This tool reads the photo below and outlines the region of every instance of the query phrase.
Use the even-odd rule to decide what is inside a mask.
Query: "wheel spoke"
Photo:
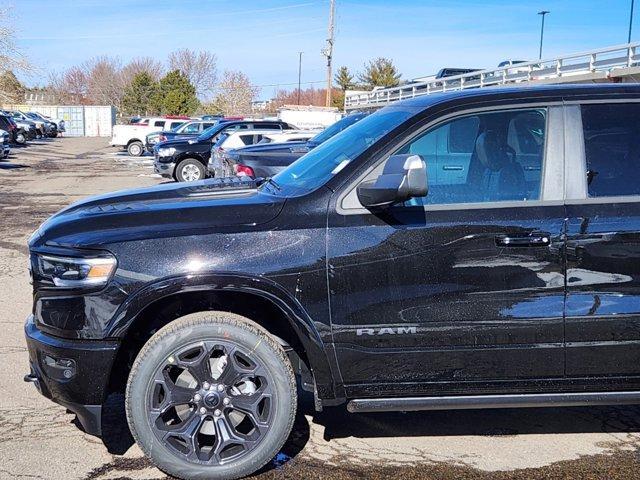
[[[195,412],[178,427],[166,433],[165,439],[172,436],[181,438],[186,444],[187,450],[186,457],[191,460],[198,460],[199,458],[200,449],[197,440],[198,433],[204,421],[206,419]]]
[[[249,449],[249,443],[253,444],[254,442],[247,440],[236,434],[234,430],[230,425],[230,423],[226,417],[222,416],[215,419],[215,426],[217,439],[214,453],[218,463],[223,463],[224,460],[221,456],[225,448],[234,445],[242,445],[245,450]]]
[[[206,345],[202,344],[202,353],[194,360],[190,361],[181,360],[179,364],[181,367],[186,369],[194,378],[201,387],[204,382],[211,382],[212,377],[209,364],[209,351]]]
[[[261,430],[268,426],[267,419],[261,419],[261,417],[259,409],[260,403],[263,399],[267,398],[271,399],[271,393],[257,392],[251,395],[242,395],[234,396],[232,400],[232,408],[250,417],[255,426]]]

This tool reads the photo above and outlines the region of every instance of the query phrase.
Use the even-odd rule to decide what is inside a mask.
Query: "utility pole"
[[[543,11],[538,12],[538,15],[541,15],[542,19],[541,26],[540,40],[539,51],[539,59],[542,59],[543,39],[544,33],[545,17],[550,11],[543,10]]]
[[[297,105],[300,105],[301,93],[301,72],[302,56],[303,52],[299,52],[299,56],[298,75],[298,82],[297,101]]]
[[[330,8],[328,32],[327,45],[322,51],[322,53],[327,59],[327,66],[326,81],[327,85],[326,89],[326,101],[325,103],[326,107],[330,107],[332,99],[332,59],[334,40],[335,4],[335,0],[330,0]]]
[[[631,43],[632,28],[634,11],[634,0],[631,0],[630,16],[629,20],[628,39],[628,43]]]

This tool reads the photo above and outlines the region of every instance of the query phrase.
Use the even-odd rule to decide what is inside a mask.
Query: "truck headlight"
[[[39,275],[53,282],[56,287],[67,288],[79,288],[87,286],[103,286],[108,282],[116,268],[117,262],[115,258],[109,254],[101,254],[104,256],[93,258],[78,258],[58,256],[46,254],[39,254],[37,257],[37,266]]]
[[[158,155],[162,157],[171,156],[176,152],[176,149],[173,147],[169,147],[171,148],[160,148],[158,151]]]

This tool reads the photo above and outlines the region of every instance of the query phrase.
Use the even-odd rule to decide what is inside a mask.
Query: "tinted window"
[[[154,124],[155,127],[164,127],[165,123],[164,121],[155,121]]]
[[[353,160],[357,158],[377,141],[417,113],[415,109],[402,107],[389,106],[369,116],[327,140],[304,155],[274,177],[275,182],[282,187],[284,195],[297,196],[315,190],[341,171]]]
[[[281,130],[282,126],[279,124],[263,123],[265,124],[262,123],[258,124],[254,124],[254,128],[264,129],[269,130]]]
[[[448,148],[450,153],[472,153],[475,145],[475,139],[478,133],[479,121],[477,116],[471,116],[460,119],[451,122],[448,137]]]
[[[395,154],[420,154],[427,164],[429,192],[425,198],[411,200],[411,204],[445,204],[539,200],[544,146],[546,112],[542,109],[530,110],[515,110],[485,113],[452,120],[431,129],[403,146]]]
[[[244,145],[251,145],[256,142],[254,142],[255,135],[241,135],[239,138]]]
[[[640,195],[640,104],[591,105],[582,105],[582,116],[584,132],[586,161],[587,165],[588,193],[590,197],[599,197],[633,195]]]
[[[189,134],[194,134],[199,132],[200,130],[200,124],[196,123],[192,123],[188,125],[183,129],[182,133]]]

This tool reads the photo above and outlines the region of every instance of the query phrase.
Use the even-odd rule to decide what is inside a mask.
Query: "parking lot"
[[[310,399],[304,397],[293,434],[280,455],[255,478],[300,478],[353,479],[357,478],[532,479],[640,478],[640,407],[619,407],[469,411],[352,415],[340,407],[313,414]],[[131,440],[122,416],[121,398],[110,398],[104,442],[81,432],[74,423],[74,416],[38,394],[33,386],[21,380],[27,371],[27,354],[21,326],[31,306],[26,244],[29,234],[49,215],[83,196],[127,188],[157,184],[164,181],[154,174],[149,155],[133,159],[108,147],[106,138],[59,138],[31,142],[28,147],[14,148],[9,159],[0,163],[0,280],[3,290],[0,315],[3,333],[0,337],[0,357],[5,370],[0,377],[0,478],[91,479],[154,479],[167,477],[151,466]]]

